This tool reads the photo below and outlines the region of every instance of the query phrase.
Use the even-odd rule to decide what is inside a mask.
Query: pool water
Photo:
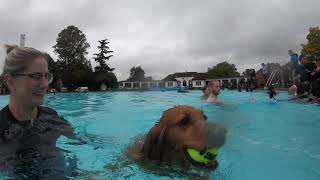
[[[211,122],[217,122],[225,126],[228,130],[226,145],[221,148],[218,156],[219,166],[215,171],[205,173],[210,179],[227,180],[271,179],[310,180],[320,180],[320,106],[316,104],[306,104],[294,102],[286,93],[281,93],[277,96],[278,101],[270,100],[265,91],[249,92],[221,91],[220,99],[225,103],[218,105],[208,104],[200,99],[202,91],[191,91],[191,93],[161,92],[132,92],[76,93],[48,94],[45,105],[53,108],[73,125],[79,137],[84,139],[89,143],[81,145],[74,143],[66,143],[72,141],[62,136],[58,141],[57,146],[65,150],[66,158],[76,161],[78,174],[74,179],[187,179],[194,174],[167,170],[167,173],[156,173],[144,170],[136,164],[129,161],[124,155],[124,151],[129,144],[133,142],[136,136],[147,133],[150,129],[161,116],[163,111],[176,105],[190,105],[203,110]],[[0,108],[8,104],[8,96],[0,96]],[[248,101],[253,97],[256,101]],[[193,172],[203,175],[199,172]]]

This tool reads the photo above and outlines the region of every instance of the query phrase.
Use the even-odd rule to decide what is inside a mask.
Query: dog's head
[[[170,163],[177,162],[185,164],[191,164],[209,169],[214,169],[217,165],[216,161],[209,163],[203,163],[203,164],[193,161],[190,155],[187,151],[189,149],[195,150],[199,152],[205,152],[211,148],[218,148],[225,143],[226,129],[217,124],[206,122],[207,117],[202,111],[190,106],[176,106],[176,107],[169,109],[163,113],[162,117],[158,123],[151,129],[147,135],[142,150],[143,157],[153,160]]]

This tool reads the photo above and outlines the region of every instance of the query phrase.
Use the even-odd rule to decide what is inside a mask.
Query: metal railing
[[[264,89],[267,89],[269,85],[270,86],[271,85],[273,80],[275,76],[278,71],[279,70],[276,70],[272,71],[272,72],[269,77],[265,85]]]

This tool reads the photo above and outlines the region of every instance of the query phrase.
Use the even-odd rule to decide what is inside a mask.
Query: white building
[[[207,73],[187,72],[179,72],[181,73],[176,73],[167,75],[164,79],[160,80],[156,80],[143,82],[137,82],[123,81],[119,82],[119,89],[132,90],[142,90],[140,89],[147,90],[157,90],[173,89],[178,87],[179,86],[183,86],[189,89],[201,89],[207,85],[210,81],[214,80],[218,80],[222,85],[222,83],[227,84],[233,83],[233,84],[237,85],[240,81],[242,79],[246,81],[247,77],[240,76],[240,77],[225,78],[221,78],[209,79]]]

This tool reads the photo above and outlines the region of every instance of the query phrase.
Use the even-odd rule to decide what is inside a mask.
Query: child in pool
[[[276,93],[274,85],[270,85],[268,88],[268,92],[267,93],[269,94],[269,98],[272,99],[276,100],[276,98],[275,97],[277,93]]]

